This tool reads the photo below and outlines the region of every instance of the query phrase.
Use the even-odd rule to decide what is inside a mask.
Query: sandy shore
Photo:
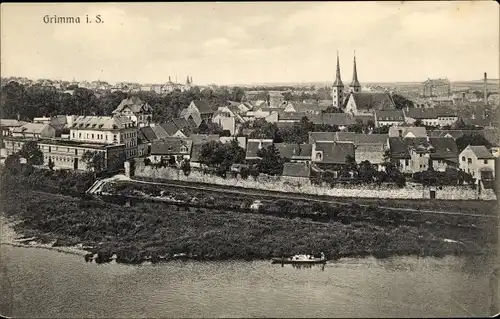
[[[77,247],[54,247],[50,244],[42,244],[35,241],[37,240],[30,241],[29,243],[25,243],[19,242],[19,238],[20,239],[24,237],[20,235],[14,231],[13,226],[16,223],[8,220],[5,216],[0,216],[0,245],[5,245],[18,247],[35,248],[39,248],[52,250],[65,253],[83,256],[89,253],[86,251]]]

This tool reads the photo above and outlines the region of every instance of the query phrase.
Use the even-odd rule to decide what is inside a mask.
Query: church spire
[[[354,56],[353,73],[353,79],[350,85],[350,87],[355,88],[359,88],[361,86],[358,80],[357,72],[356,61],[355,50],[354,52]]]
[[[333,85],[338,87],[341,86],[343,87],[343,84],[341,78],[340,65],[339,60],[338,49],[337,51],[337,62],[336,73],[336,77],[335,81]]]

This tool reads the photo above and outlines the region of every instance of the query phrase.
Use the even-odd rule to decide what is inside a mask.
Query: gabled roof
[[[495,158],[484,145],[479,146],[475,146],[469,145],[468,148],[475,154],[478,159],[493,159]]]
[[[296,112],[302,112],[306,113],[315,112],[319,112],[327,109],[329,107],[325,105],[321,105],[317,103],[291,103],[293,107]]]
[[[360,121],[364,124],[368,124],[369,121],[372,121],[374,124],[375,118],[373,115],[369,114],[363,114],[361,115],[355,115],[354,118],[355,122]]]
[[[376,111],[376,116],[378,121],[396,121],[401,122],[399,121],[404,121],[404,116],[403,111],[399,110],[378,110],[380,111]]]
[[[356,146],[361,145],[370,145],[368,144],[377,145],[385,145],[387,142],[388,134],[361,134],[349,132],[336,132],[334,137],[336,142],[353,142]]]
[[[121,112],[126,107],[127,107],[134,113],[148,112],[152,112],[152,107],[148,104],[142,101],[139,97],[135,96],[127,99],[123,99],[116,109],[112,112],[113,114]]]
[[[115,115],[111,117],[109,116],[80,116],[75,119],[71,128],[74,129],[97,130],[101,130],[120,129],[128,127],[134,126],[134,123],[128,118],[124,116],[120,115]]]
[[[434,147],[434,151],[429,154],[432,159],[443,159],[450,160],[454,162],[458,161],[458,149],[454,139],[450,137],[451,138],[443,137],[433,137],[429,138],[430,144]]]
[[[188,139],[184,138],[167,137],[161,140],[153,141],[151,148],[151,155],[186,155],[191,154],[192,141]],[[181,148],[185,147],[184,152]]]
[[[322,113],[324,114],[312,115],[308,116],[309,120],[315,124],[320,125],[322,124],[327,125],[346,126],[350,125],[355,124],[355,120],[353,116],[349,114],[345,113]]]
[[[179,129],[175,124],[174,122],[166,122],[168,123],[163,123],[159,125],[165,130],[165,132],[169,135],[167,136],[172,136],[178,132],[179,130]]]
[[[284,163],[282,176],[295,177],[302,177],[306,178],[310,176],[310,166],[306,163],[296,163],[286,162],[288,163]]]
[[[320,100],[319,99],[318,104],[323,105],[329,107],[333,105],[333,100]]]
[[[152,126],[151,128],[158,139],[163,139],[169,136],[169,135],[163,127],[159,125],[154,125],[156,126]]]
[[[398,137],[389,137],[389,149],[391,154],[391,158],[394,159],[409,159],[410,157],[407,145],[404,143],[403,139],[402,139]]]
[[[427,137],[427,132],[425,127],[405,126],[391,126],[389,129],[389,136],[392,137],[399,137],[399,131],[403,132],[402,133],[402,137],[407,137],[408,134],[412,135],[415,137]]]
[[[15,119],[0,119],[0,126],[5,127],[18,127],[23,125],[27,123],[28,122],[20,121],[19,121]]]
[[[246,153],[246,159],[250,159],[254,158],[255,159],[259,158],[257,154],[260,148],[259,147],[259,140],[248,140],[247,144]],[[260,140],[261,142],[262,148],[266,148],[272,145],[274,141],[270,140]]]
[[[431,137],[451,137],[455,139],[459,138],[465,135],[485,135],[483,130],[432,130],[428,132],[430,138]]]
[[[434,108],[435,112],[438,117],[458,117],[457,111],[453,110],[449,108],[443,107],[436,107],[438,108]]]
[[[325,141],[329,141],[332,142],[335,140],[336,136],[336,132],[309,132],[309,141],[307,141],[311,144],[315,142]]]
[[[151,142],[157,139],[159,139],[158,138],[152,128],[148,126],[149,127],[143,127],[138,131],[140,131],[147,142]]]
[[[316,151],[323,151],[323,156],[321,161],[317,161],[315,156],[313,153],[313,160],[320,163],[331,164],[345,164],[347,156],[355,157],[355,151],[354,144],[350,143],[342,143],[320,142],[316,142],[315,147]]]
[[[192,102],[197,108],[201,115],[202,114],[213,114],[214,112],[206,101],[200,100],[193,100]]]
[[[218,142],[221,140],[220,139],[219,135],[215,134],[192,134],[188,137],[193,141],[193,145],[194,144],[206,143],[212,141]]]
[[[299,112],[284,112],[280,114],[279,113],[278,120],[285,120],[290,121],[292,120],[299,121],[304,117],[308,117],[308,115],[307,113]]]
[[[287,159],[311,159],[312,149],[312,144],[306,144],[284,143],[276,143],[274,144],[278,151],[281,157]]]
[[[435,110],[431,108],[424,109],[420,108],[411,108],[407,111],[405,111],[405,115],[408,117],[416,119],[437,119],[437,115]]]
[[[49,124],[39,123],[27,123],[19,127],[15,127],[12,132],[20,133],[37,134],[41,134],[46,128],[51,126]]]
[[[352,93],[352,95],[356,104],[357,109],[373,110],[390,109],[394,109],[395,105],[389,93],[383,93],[375,92],[377,93],[359,92],[355,92],[357,93]]]

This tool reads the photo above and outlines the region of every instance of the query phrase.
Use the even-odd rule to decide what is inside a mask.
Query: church
[[[341,80],[341,73],[338,52],[337,57],[336,77],[333,86],[332,91],[333,107],[341,109],[346,113],[349,113],[355,115],[364,115],[373,114],[376,110],[395,109],[395,104],[390,93],[374,92],[362,92],[360,83],[358,79],[357,71],[356,58],[354,54],[353,75],[351,83],[347,88]]]

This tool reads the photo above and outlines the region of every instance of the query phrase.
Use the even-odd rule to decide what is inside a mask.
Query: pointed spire
[[[333,85],[338,87],[339,86],[344,86],[341,79],[340,65],[339,60],[338,49],[337,52],[337,62],[336,73],[336,77],[335,81]]]
[[[357,71],[356,63],[355,50],[354,52],[354,56],[353,73],[353,79],[350,85],[352,87],[359,87],[361,86],[358,80]]]
[[[190,84],[190,80],[188,75],[187,77],[186,84],[189,85]]]

